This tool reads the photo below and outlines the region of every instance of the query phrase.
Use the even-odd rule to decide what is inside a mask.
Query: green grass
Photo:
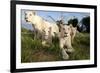
[[[37,40],[33,38],[33,34],[24,34],[22,33],[21,35],[21,62],[36,62],[51,61],[63,61],[62,57],[61,56],[59,45],[58,39],[57,38],[53,38],[54,40],[53,39],[53,44],[48,47],[42,45],[40,40]],[[69,60],[83,60],[90,59],[90,35],[87,33],[78,33],[75,38],[73,43],[72,44],[72,45],[75,50],[75,52],[70,54],[69,53],[70,57]],[[28,32],[26,33],[31,32],[27,30],[22,28],[22,32],[26,32]]]
[[[75,50],[76,51],[72,54],[70,54],[71,58],[70,56],[70,60],[81,60],[90,59],[90,35],[87,33],[78,33],[75,38],[73,43],[72,44],[72,45]]]

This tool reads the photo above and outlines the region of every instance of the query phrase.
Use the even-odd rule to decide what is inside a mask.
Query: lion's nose
[[[68,34],[66,31],[65,34]]]

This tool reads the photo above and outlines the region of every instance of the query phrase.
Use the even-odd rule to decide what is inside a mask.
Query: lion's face
[[[61,28],[63,30],[64,36],[65,37],[66,37],[70,36],[71,32],[71,30],[70,26],[66,25],[62,25],[64,26]]]
[[[32,22],[33,19],[35,15],[35,11],[25,11],[25,21],[28,22]]]
[[[44,31],[44,38],[47,39],[48,39],[49,36],[51,36],[51,32],[52,28],[50,26],[48,29],[47,27]]]

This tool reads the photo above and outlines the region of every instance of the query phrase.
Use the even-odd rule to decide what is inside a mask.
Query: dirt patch
[[[43,51],[38,51],[33,53],[32,56],[32,60],[33,58],[34,62],[38,62],[49,61],[57,61],[59,59],[59,55],[56,55],[52,53],[52,54],[48,52],[41,50]]]

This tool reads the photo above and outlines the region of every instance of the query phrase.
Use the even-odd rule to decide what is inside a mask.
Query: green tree
[[[83,23],[86,27],[86,31],[89,32],[90,32],[90,16],[86,16],[88,17],[84,17],[82,20],[82,25]]]
[[[74,28],[75,27],[76,27],[78,23],[78,19],[76,18],[72,19],[71,18],[68,22],[68,24],[72,24]]]

